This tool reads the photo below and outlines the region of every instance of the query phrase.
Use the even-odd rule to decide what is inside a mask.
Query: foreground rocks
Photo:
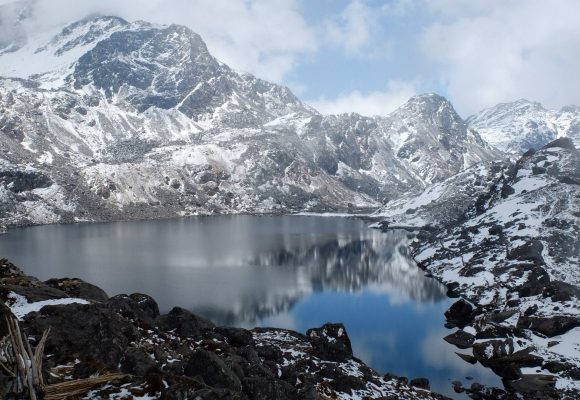
[[[355,398],[406,399],[442,399],[446,398],[429,391],[429,382],[424,379],[410,381],[388,375],[382,376],[353,356],[349,338],[342,324],[328,324],[308,331],[306,335],[289,330],[269,328],[246,329],[227,327],[217,327],[210,321],[177,307],[161,316],[153,298],[143,294],[121,295],[110,298],[99,288],[77,279],[62,279],[43,282],[25,275],[7,260],[0,260],[0,320],[12,313],[19,316],[24,331],[34,346],[47,328],[51,329],[45,348],[44,371],[48,384],[113,372],[127,373],[126,377],[94,388],[82,398],[179,400],[184,399],[351,399]],[[10,385],[0,385],[1,398],[17,398],[7,392]],[[0,337],[6,335],[6,327],[0,322]],[[11,379],[0,371],[0,381],[7,382]]]

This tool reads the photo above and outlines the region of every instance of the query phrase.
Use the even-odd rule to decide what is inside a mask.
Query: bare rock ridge
[[[53,32],[33,35],[0,53],[0,186],[0,217],[5,225],[148,218],[204,213],[276,212],[336,210],[350,207],[374,207],[408,192],[417,192],[478,162],[499,158],[502,154],[488,145],[460,118],[446,99],[436,95],[419,95],[388,116],[371,118],[353,114],[323,116],[299,100],[286,88],[235,71],[212,57],[200,36],[181,26],[157,26],[144,22],[128,22],[116,17],[90,17]]]

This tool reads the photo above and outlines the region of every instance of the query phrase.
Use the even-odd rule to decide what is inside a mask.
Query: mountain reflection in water
[[[468,375],[483,383],[499,383],[496,377],[480,367],[467,364],[454,354],[455,349],[441,339],[450,332],[444,328],[443,313],[450,303],[441,284],[425,276],[407,253],[407,232],[397,231],[385,233],[368,228],[364,222],[355,219],[296,216],[213,216],[182,219],[96,224],[57,225],[15,229],[0,237],[0,257],[6,257],[23,268],[26,273],[44,280],[54,277],[78,277],[101,287],[110,295],[138,292],[150,294],[158,301],[161,312],[167,312],[174,306],[181,306],[223,324],[242,326],[276,326],[300,331],[329,322],[344,322],[357,356],[379,371],[414,377],[423,376],[429,378],[434,389],[454,397],[449,380],[461,380]]]
[[[411,301],[417,303],[445,301],[445,288],[435,280],[425,277],[423,273],[415,264],[408,254],[408,233],[401,231],[382,232],[364,229],[358,232],[346,234],[338,232],[340,237],[326,234],[321,235],[309,234],[306,241],[304,236],[286,238],[279,249],[267,249],[260,253],[245,259],[243,263],[261,275],[274,275],[281,279],[268,279],[262,276],[255,281],[251,291],[240,293],[237,301],[221,308],[216,306],[198,307],[194,310],[222,323],[250,325],[255,324],[258,320],[290,310],[297,301],[314,293],[327,291],[353,293],[366,289],[374,292],[388,294],[392,301],[401,302]]]

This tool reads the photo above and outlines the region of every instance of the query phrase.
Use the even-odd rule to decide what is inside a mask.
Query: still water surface
[[[444,328],[444,312],[452,302],[445,296],[445,288],[433,279],[426,277],[407,254],[407,232],[382,233],[368,228],[364,222],[355,219],[306,216],[214,216],[169,220],[45,226],[11,230],[8,234],[0,236],[0,257],[6,257],[30,274],[44,280],[54,277],[78,277],[100,286],[110,294],[145,292],[157,299],[162,313],[178,305],[205,316],[218,323],[248,327],[269,326],[288,328],[302,332],[326,322],[344,322],[351,339],[355,355],[377,370],[411,377],[428,377],[434,390],[457,397],[451,390],[450,381],[458,380],[469,386],[473,380],[485,384],[499,385],[499,379],[482,367],[469,365],[454,354],[457,349],[442,340],[450,331]]]

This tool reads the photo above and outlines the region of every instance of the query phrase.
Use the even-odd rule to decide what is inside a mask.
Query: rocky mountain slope
[[[448,101],[437,95],[417,96],[387,117],[369,118],[356,115],[323,116],[298,100],[288,89],[233,70],[211,56],[200,36],[181,26],[156,26],[143,22],[130,23],[115,17],[90,17],[56,31],[39,33],[8,44],[0,52],[0,151],[0,217],[5,225],[161,217],[200,213],[279,212],[344,209],[350,206],[372,207],[407,192],[417,192],[477,162],[502,156],[465,125]]]
[[[575,143],[580,148],[580,107],[572,105],[564,107],[559,111],[545,109],[541,104],[522,99],[511,103],[503,103],[484,110],[468,118],[467,122],[470,127],[478,131],[485,140],[502,151],[519,155],[531,148],[537,150],[551,141],[561,137],[570,137]]]
[[[529,151],[516,162],[481,165],[428,189],[421,195],[406,204],[402,202],[386,208],[381,214],[392,224],[415,224],[423,227],[412,244],[414,257],[420,266],[447,285],[450,295],[462,297],[446,314],[449,324],[459,329],[446,339],[462,348],[473,348],[473,358],[467,361],[478,361],[491,368],[505,380],[507,386],[529,398],[576,398],[580,393],[580,272],[580,154],[569,138],[560,138],[537,151]],[[449,218],[439,218],[447,210],[453,210]]]

